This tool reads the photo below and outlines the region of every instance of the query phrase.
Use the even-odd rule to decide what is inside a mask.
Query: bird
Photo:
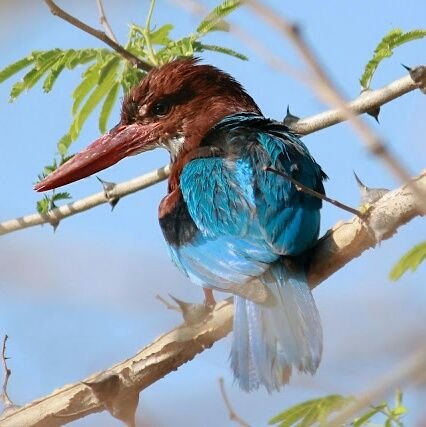
[[[123,99],[120,122],[109,131],[35,185],[36,192],[50,190],[89,176],[114,164],[124,158],[158,148],[165,148],[170,154],[171,166],[167,191],[159,206],[159,222],[172,260],[191,282],[202,287],[205,292],[205,304],[215,304],[212,290],[232,293],[234,301],[233,340],[230,353],[230,363],[236,383],[247,392],[263,387],[269,392],[278,391],[289,381],[293,371],[314,374],[319,366],[322,354],[323,338],[320,316],[307,281],[309,254],[319,235],[322,200],[303,191],[279,173],[290,175],[293,179],[323,195],[327,176],[298,136],[282,123],[265,117],[256,103],[239,82],[225,72],[211,65],[201,63],[199,57],[174,60],[150,71]]]

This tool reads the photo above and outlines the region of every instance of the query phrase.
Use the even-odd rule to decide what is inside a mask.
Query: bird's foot
[[[203,288],[204,296],[205,296],[204,303],[205,306],[211,309],[213,309],[216,304],[212,289],[207,288]]]

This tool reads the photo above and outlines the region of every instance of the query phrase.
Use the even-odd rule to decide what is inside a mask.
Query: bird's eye
[[[152,109],[152,113],[157,116],[163,116],[167,114],[170,110],[171,106],[169,103],[163,102],[158,102],[154,104]]]

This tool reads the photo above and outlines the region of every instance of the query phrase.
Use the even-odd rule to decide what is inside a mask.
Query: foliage
[[[43,78],[42,88],[46,94],[51,91],[63,70],[72,70],[78,66],[86,66],[80,82],[73,92],[72,120],[69,130],[57,143],[57,154],[53,162],[44,168],[44,173],[53,171],[67,160],[70,146],[78,137],[88,117],[100,106],[99,121],[100,132],[104,133],[107,129],[111,111],[121,92],[126,93],[145,76],[146,72],[136,68],[115,51],[105,48],[69,49],[65,50],[56,48],[48,51],[35,51],[0,71],[0,84],[23,70],[29,69],[22,79],[12,86],[10,94],[11,103],[24,92],[33,88]],[[203,43],[202,38],[213,31],[227,31],[230,27],[222,20],[240,5],[240,0],[225,0],[206,16],[198,26],[194,33],[179,39],[173,40],[170,34],[174,27],[170,23],[151,30],[150,22],[155,1],[152,0],[145,27],[133,23],[130,27],[126,49],[152,66],[158,66],[179,57],[187,57],[205,51],[214,51],[246,60],[245,56],[226,47]],[[55,201],[60,199],[57,194],[50,197],[45,196],[37,205],[38,211],[43,212],[55,205]]]
[[[330,415],[334,412],[338,411],[355,400],[353,397],[346,397],[334,394],[306,401],[291,407],[281,413],[270,420],[269,425],[279,424],[275,427],[308,427],[316,425],[327,427]],[[395,394],[395,401],[393,409],[390,407],[389,403],[385,402],[377,406],[373,406],[366,412],[352,421],[344,425],[355,427],[360,427],[369,425],[372,418],[378,415],[385,416],[383,427],[403,427],[401,419],[406,414],[406,409],[403,403],[403,393],[398,389]]]
[[[426,259],[426,241],[423,241],[414,247],[401,257],[399,261],[395,264],[391,271],[389,275],[390,279],[394,281],[398,280],[402,275],[410,269],[413,273],[417,269],[420,264]]]
[[[316,423],[320,423],[320,425],[325,425],[330,414],[341,409],[354,399],[349,397],[349,398],[334,394],[323,397],[306,401],[291,407],[269,420],[268,424],[271,425],[278,424],[278,427],[289,427],[293,426],[306,427],[312,426]]]
[[[408,42],[426,37],[426,30],[422,29],[413,30],[405,33],[399,29],[394,29],[384,36],[375,49],[373,56],[369,61],[365,67],[363,74],[360,79],[360,82],[363,89],[369,89],[372,78],[380,63],[383,59],[391,57],[395,48]]]

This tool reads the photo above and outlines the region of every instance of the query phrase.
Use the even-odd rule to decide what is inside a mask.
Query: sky
[[[9,394],[20,405],[44,395],[65,384],[78,381],[128,357],[161,334],[182,322],[177,313],[167,310],[154,296],[172,294],[182,299],[202,302],[202,291],[188,282],[170,262],[157,220],[157,207],[166,190],[165,182],[121,200],[113,212],[105,205],[62,221],[54,234],[50,226],[37,227],[0,237],[0,335],[9,334],[8,351],[12,372]],[[418,218],[402,228],[394,238],[363,254],[313,291],[323,322],[325,351],[316,377],[297,376],[279,393],[243,393],[233,383],[228,362],[230,336],[141,393],[137,419],[143,426],[231,426],[218,386],[218,377],[224,377],[229,397],[239,415],[253,426],[261,426],[283,409],[302,400],[332,393],[355,394],[365,389],[426,338],[426,269],[423,264],[415,274],[408,274],[395,284],[388,280],[389,271],[401,255],[425,237],[425,223]],[[359,95],[359,78],[378,41],[392,28],[424,28],[426,4],[423,0],[400,2],[343,2],[336,0],[287,2],[270,1],[275,10],[299,23],[305,35],[340,88],[349,99]],[[53,93],[45,95],[39,85],[10,105],[8,95],[13,79],[0,85],[0,123],[2,128],[0,166],[0,220],[4,220],[33,212],[38,195],[31,189],[37,175],[54,154],[57,140],[66,132],[71,120],[71,92],[80,79],[81,69],[62,74]],[[268,117],[282,119],[289,104],[293,114],[305,117],[327,109],[309,90],[290,77],[270,68],[263,58],[231,34],[216,33],[209,36],[209,42],[230,47],[249,56],[248,63],[218,54],[203,54],[203,60],[229,72],[242,83]],[[378,160],[372,157],[346,123],[307,136],[304,141],[330,178],[325,187],[330,196],[355,207],[359,204],[359,194],[353,176],[353,170],[370,186],[393,188],[400,184]],[[100,42],[52,16],[42,2],[1,0],[0,5],[0,69],[34,50],[103,46]],[[426,103],[424,95],[419,92],[409,94],[382,108],[379,125],[366,117],[413,176],[425,168]],[[229,20],[245,28],[285,61],[300,66],[296,53],[288,43],[250,11],[240,9]],[[424,63],[425,40],[402,47],[379,68],[371,87],[377,88],[405,75],[401,63],[411,66]],[[159,150],[126,160],[98,175],[108,181],[121,182],[168,163],[168,153]],[[129,22],[144,23],[149,2],[105,0],[105,9],[119,41],[125,41]],[[199,20],[174,2],[159,0],[153,18],[154,26],[172,22],[177,38],[194,30]],[[60,2],[68,11],[93,26],[99,27],[95,1]],[[424,391],[408,387],[406,395],[410,426],[425,418]],[[67,188],[76,199],[100,191],[98,180],[90,177]],[[322,210],[322,233],[340,220],[348,219],[351,215],[327,204]],[[86,124],[73,150],[79,150],[100,135],[95,114]],[[119,422],[102,412],[74,422],[73,426],[120,426]],[[119,115],[119,105],[113,110],[110,127]],[[218,3],[211,0],[204,3],[210,9]]]

